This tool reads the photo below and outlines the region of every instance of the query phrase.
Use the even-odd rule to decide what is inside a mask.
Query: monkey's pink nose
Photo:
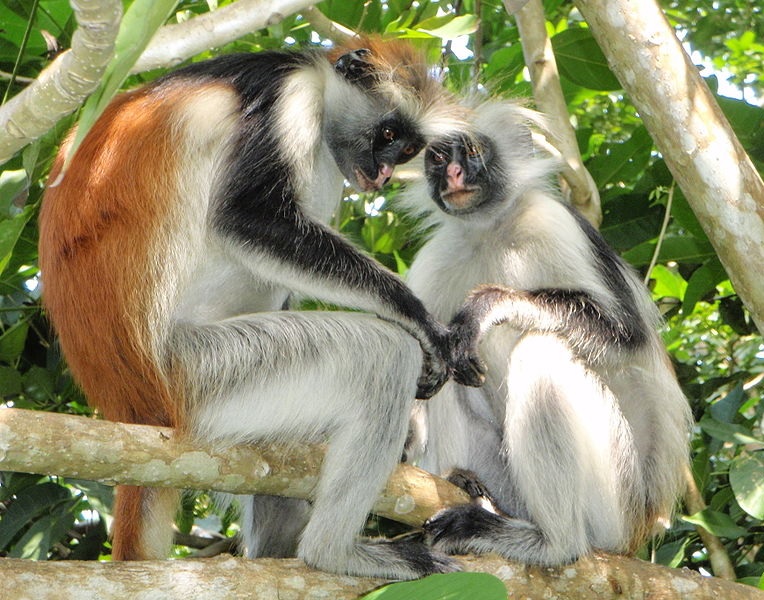
[[[447,167],[448,186],[449,190],[456,190],[464,188],[464,172],[462,167],[458,163],[451,162]]]
[[[394,171],[394,167],[389,165],[385,163],[381,163],[378,170],[378,175],[374,182],[374,183],[379,190],[391,177]]]

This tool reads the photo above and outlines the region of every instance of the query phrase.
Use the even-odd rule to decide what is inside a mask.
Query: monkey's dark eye
[[[411,144],[407,144],[402,150],[402,154],[405,156],[410,157],[416,154],[417,149],[415,145]]]
[[[446,157],[444,153],[432,150],[430,157],[433,163],[439,165],[443,165],[446,161]]]
[[[482,153],[482,149],[479,145],[475,144],[467,144],[467,155],[472,158],[480,156]]]
[[[384,127],[382,131],[382,135],[383,139],[391,143],[395,140],[397,136],[396,132],[392,129],[388,127]]]

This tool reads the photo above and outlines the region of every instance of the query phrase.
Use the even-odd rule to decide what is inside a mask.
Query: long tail
[[[168,558],[172,546],[173,534],[172,526],[179,503],[179,490],[167,488],[153,488],[122,485],[117,487],[113,513],[117,516],[111,534],[113,540],[112,555],[113,560],[143,560]]]

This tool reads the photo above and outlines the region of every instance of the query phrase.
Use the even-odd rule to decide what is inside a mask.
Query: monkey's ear
[[[352,83],[358,83],[364,86],[371,86],[376,80],[374,67],[373,63],[370,59],[372,52],[366,48],[359,48],[343,55],[338,58],[334,64],[335,70],[347,80]]]

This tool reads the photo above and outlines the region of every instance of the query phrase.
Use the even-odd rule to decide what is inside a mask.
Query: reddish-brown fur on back
[[[149,256],[154,246],[152,239],[171,204],[178,201],[173,192],[176,172],[170,102],[157,102],[146,89],[121,95],[111,104],[86,137],[61,183],[47,190],[40,216],[40,262],[44,303],[59,338],[68,364],[91,404],[111,420],[173,426],[175,417],[163,377],[152,365],[152,324],[147,322],[147,307],[153,300],[152,292],[159,282],[151,281],[153,261],[161,261],[163,256]],[[54,164],[50,181],[56,181],[62,165],[63,149]]]
[[[159,102],[151,88],[125,93],[114,100],[83,141],[62,181],[47,190],[40,216],[40,261],[44,304],[58,336],[69,366],[91,404],[110,420],[159,425],[176,425],[181,398],[172,398],[163,373],[158,371],[158,324],[150,322],[151,309],[162,286],[157,265],[166,259],[156,241],[159,230],[179,201],[176,184],[178,167],[176,163],[177,133],[173,127],[173,101],[165,96],[187,92],[182,85],[162,91],[163,99]],[[176,492],[119,485],[114,508],[115,515],[113,557],[119,560],[149,558],[146,536],[153,524],[146,522],[145,510],[157,498],[175,499]],[[69,140],[54,163],[49,181],[57,181]],[[171,516],[175,510],[170,506],[166,513]]]

